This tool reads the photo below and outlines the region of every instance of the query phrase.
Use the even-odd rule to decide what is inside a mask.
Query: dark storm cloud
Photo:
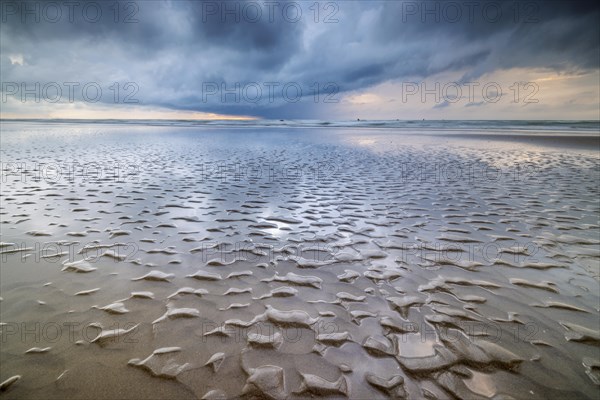
[[[401,81],[410,77],[425,78],[441,72],[466,71],[461,80],[474,80],[486,73],[517,67],[531,67],[573,72],[599,68],[599,8],[597,2],[569,1],[511,2],[452,2],[344,1],[319,3],[319,14],[315,15],[314,2],[208,2],[180,0],[176,1],[101,2],[79,1],[72,14],[64,2],[57,2],[63,16],[56,21],[53,6],[37,1],[2,2],[0,57],[3,82],[97,82],[105,90],[114,82],[135,82],[139,89],[135,96],[144,105],[209,112],[291,118],[323,118],[328,106],[323,100],[339,99],[342,93],[390,81]],[[110,92],[98,102],[115,103]],[[259,101],[254,104],[256,85],[262,91]],[[235,92],[222,97],[222,82],[227,90]],[[23,65],[10,59],[19,55],[23,57]],[[295,98],[300,86],[303,98]],[[101,9],[101,17],[97,18],[97,4]]]

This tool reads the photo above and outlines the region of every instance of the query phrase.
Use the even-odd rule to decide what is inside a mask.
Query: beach
[[[272,398],[436,398],[501,399],[596,398],[600,381],[600,267],[599,140],[597,124],[533,124],[439,123],[391,124],[248,123],[52,122],[2,121],[1,260],[0,278],[1,377],[3,398],[85,399]]]

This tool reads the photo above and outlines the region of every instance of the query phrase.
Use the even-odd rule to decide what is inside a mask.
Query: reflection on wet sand
[[[487,141],[450,135],[408,135],[388,130],[336,129],[152,127],[142,126],[2,123],[2,151],[1,388],[4,398],[301,398],[320,395],[335,398],[595,398],[600,378],[600,332],[598,324],[599,223],[598,151],[580,146],[567,149],[547,146],[546,142]]]

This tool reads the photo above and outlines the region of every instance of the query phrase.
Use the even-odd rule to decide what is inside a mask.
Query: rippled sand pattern
[[[594,150],[553,148],[515,142],[401,134],[383,130],[321,129],[242,129],[12,124],[2,125],[1,370],[3,398],[302,398],[318,396],[363,399],[596,398],[600,380],[598,155]]]

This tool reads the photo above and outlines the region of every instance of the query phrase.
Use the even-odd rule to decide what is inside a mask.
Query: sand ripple
[[[235,398],[301,398],[327,395],[336,398],[594,398],[600,381],[598,282],[600,276],[598,154],[575,150],[564,151],[520,143],[492,146],[476,141],[398,135],[389,131],[334,130],[261,131],[248,129],[198,132],[192,128],[82,126],[76,129],[28,127],[3,131],[2,162],[51,163],[66,169],[71,161],[102,164],[104,174],[97,180],[43,179],[35,169],[7,176],[2,185],[2,302],[1,391],[16,398]],[[138,174],[114,177],[116,164],[136,164]],[[250,165],[261,165],[262,175],[248,175]],[[465,174],[456,178],[456,166],[463,166]],[[451,165],[455,174],[439,172]],[[483,176],[478,170],[501,172]]]

